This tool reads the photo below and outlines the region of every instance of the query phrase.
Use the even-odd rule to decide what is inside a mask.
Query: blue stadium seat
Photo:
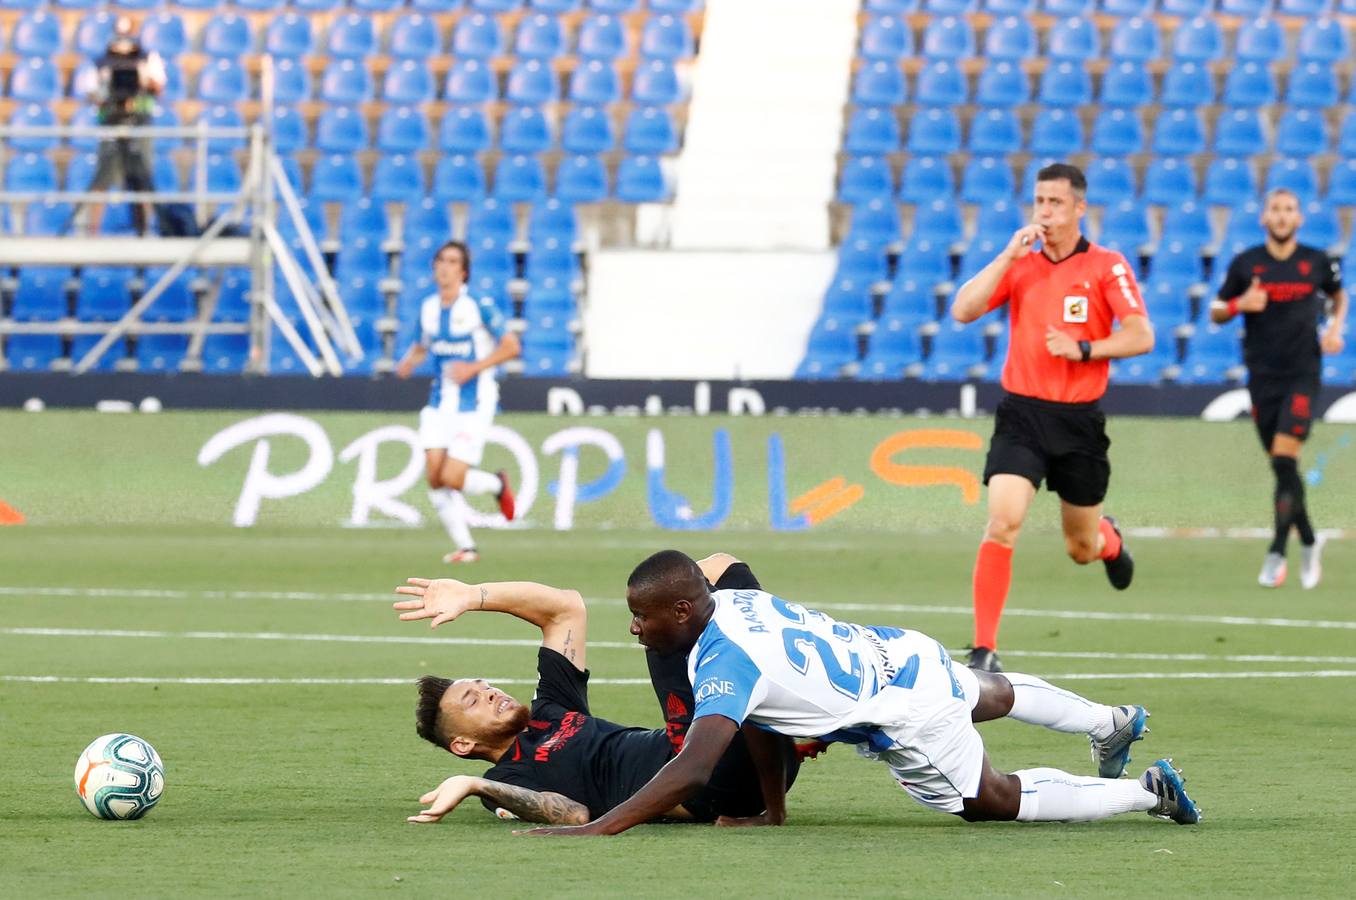
[[[15,127],[51,127],[59,124],[55,115],[51,108],[45,104],[32,103],[17,107],[8,124]],[[59,139],[54,136],[16,136],[9,137],[8,144],[13,150],[38,152],[50,150],[57,145]]]
[[[324,108],[317,120],[315,140],[315,147],[326,153],[353,153],[367,148],[369,137],[365,118],[351,107],[337,105]]]
[[[1318,193],[1318,179],[1312,163],[1306,160],[1290,159],[1277,159],[1269,167],[1266,180],[1266,191],[1284,187],[1297,195],[1302,204],[1306,204],[1315,199]]]
[[[435,90],[434,78],[425,63],[413,60],[405,59],[396,62],[388,68],[383,80],[382,96],[388,103],[403,104],[418,104],[430,101],[434,98]]]
[[[336,277],[343,283],[356,278],[375,280],[385,276],[388,270],[387,258],[381,247],[378,239],[366,236],[355,236],[344,242],[338,252],[335,270]]]
[[[78,24],[75,32],[73,50],[81,56],[92,59],[101,56],[104,52],[113,33],[114,17],[109,11],[101,9],[84,15]]]
[[[1054,107],[1074,107],[1083,105],[1091,102],[1093,93],[1091,76],[1081,62],[1069,61],[1065,60],[1048,65],[1041,79],[1038,95],[1038,100],[1042,105]]]
[[[1067,157],[1082,150],[1084,141],[1081,123],[1077,116],[1064,109],[1041,109],[1033,120],[1029,149],[1031,153],[1043,156]]]
[[[474,259],[477,284],[482,284],[481,280],[487,277],[499,281],[505,281],[514,276],[516,269],[513,256],[505,242],[491,237],[481,237],[479,233],[472,228],[468,233]]]
[[[309,70],[296,60],[283,57],[274,57],[274,102],[280,104],[293,104],[310,100],[312,93],[312,85]]]
[[[1048,48],[1047,55],[1052,59],[1082,62],[1098,58],[1101,52],[1100,39],[1095,24],[1090,20],[1078,15],[1059,19],[1048,33]]]
[[[925,63],[918,73],[915,89],[915,102],[921,106],[952,106],[966,103],[968,92],[965,73],[953,62],[944,59]],[[898,87],[891,89],[899,99],[886,101],[886,95],[882,92],[877,98],[883,102],[878,105],[892,105],[902,103],[907,99],[904,85],[901,77]],[[899,67],[882,63],[893,73],[899,73]]]
[[[573,357],[573,336],[567,333],[558,333],[530,331],[524,334],[522,340],[522,357],[523,365],[522,376],[527,377],[548,377],[557,378],[567,376],[570,371],[570,363]]]
[[[1041,157],[1037,156],[1029,159],[1023,170],[1023,175],[1019,195],[1025,203],[1026,198],[1033,198],[1036,186],[1036,177],[1041,169],[1060,160],[1049,156]]]
[[[1020,206],[1004,198],[980,207],[976,223],[975,243],[980,244],[991,243],[996,245],[987,258],[991,259],[1006,245],[1014,232],[1029,222]]]
[[[1341,353],[1323,358],[1322,379],[1322,384],[1346,387],[1350,387],[1356,383],[1356,343],[1348,341]]]
[[[598,105],[606,105],[620,101],[622,97],[621,80],[613,62],[597,59],[591,59],[579,62],[570,79],[569,97],[575,103]]]
[[[85,191],[91,184],[97,165],[97,153],[80,153],[73,156],[67,164],[64,182],[65,190],[73,192]]]
[[[1085,172],[1088,182],[1088,203],[1096,205],[1106,205],[1134,198],[1136,192],[1134,172],[1126,161],[1112,157],[1103,157],[1094,161]],[[1094,134],[1094,147],[1096,139]]]
[[[699,10],[704,4],[704,0],[650,0],[648,7],[653,11],[675,13],[689,13]]]
[[[340,293],[350,317],[358,321],[367,322],[386,314],[386,301],[379,289],[379,280],[356,275],[342,283],[339,287]]]
[[[293,155],[280,155],[279,160],[283,173],[294,192],[300,196],[305,194],[305,183],[298,158]],[[178,189],[177,183],[173,188],[162,188],[157,173],[156,184],[157,190]],[[163,159],[168,163],[168,157],[157,157]]]
[[[1211,244],[1213,237],[1207,207],[1190,200],[1167,206],[1164,215],[1161,239],[1166,244],[1178,243],[1192,250]]]
[[[1006,159],[999,157],[976,156],[971,158],[964,169],[960,192],[962,202],[986,205],[1013,198],[1016,187],[1014,174]]]
[[[1034,27],[1029,19],[1023,16],[1011,15],[996,19],[986,33],[984,45],[984,55],[990,58],[1018,60],[1034,57],[1040,50]]]
[[[1101,156],[1123,156],[1142,152],[1144,144],[1144,136],[1140,117],[1137,111],[1118,108],[1108,108],[1101,111],[1095,119],[1091,135],[1090,148],[1094,154]]]
[[[336,153],[321,156],[312,167],[311,176],[311,185],[309,194],[312,199],[324,202],[339,201],[346,201],[362,194],[364,189],[361,173],[356,159],[348,155]]]
[[[542,152],[551,147],[552,141],[550,130],[545,117],[540,108],[533,106],[521,106],[513,109],[505,115],[500,127],[499,140],[500,148],[511,154],[530,154]]]
[[[336,9],[340,4],[340,0],[291,0],[291,5],[299,9],[309,13],[330,12]]]
[[[442,150],[456,154],[474,154],[490,148],[491,137],[488,123],[484,113],[480,108],[472,106],[457,106],[449,109],[442,119],[439,130],[439,146]]]
[[[1123,61],[1146,62],[1158,59],[1162,53],[1161,42],[1157,24],[1152,17],[1131,16],[1118,22],[1113,28],[1108,47],[1110,59],[1114,61]]]
[[[1308,157],[1327,152],[1328,136],[1324,114],[1308,109],[1287,109],[1281,116],[1275,127],[1275,148],[1278,154],[1293,157]]]
[[[1328,189],[1324,199],[1328,204],[1343,205],[1356,205],[1356,159],[1347,158],[1335,164],[1330,170],[1329,176]]]
[[[71,205],[63,202],[42,201],[29,203],[25,215],[25,234],[39,236],[52,236],[68,233],[72,214]],[[7,180],[6,185],[7,191],[16,189]],[[53,169],[51,175],[55,183],[55,173]]]
[[[377,38],[373,18],[354,12],[339,17],[333,21],[328,35],[327,49],[330,56],[345,59],[361,60],[374,53],[377,48]]]
[[[264,50],[276,57],[296,59],[313,52],[314,42],[310,19],[295,12],[288,11],[271,19],[265,33]],[[226,56],[239,55],[243,50],[236,51],[234,55],[225,49],[242,39],[248,47],[249,37],[246,23],[240,19],[240,27],[232,26],[232,36],[222,35],[216,55]],[[206,30],[204,36],[204,52],[212,52],[206,49]],[[238,19],[239,17],[228,15],[220,18]],[[213,26],[209,21],[208,29]],[[236,35],[237,29],[242,34]]]
[[[549,60],[561,55],[565,46],[564,36],[560,21],[556,16],[538,13],[521,18],[514,40],[514,53],[521,58],[531,58]]]
[[[904,377],[906,371],[920,363],[922,358],[922,343],[918,333],[918,322],[913,319],[898,317],[886,317],[880,321],[872,335],[867,354],[863,359],[857,377],[864,380],[894,380]]]
[[[457,59],[450,66],[446,80],[444,91],[447,100],[454,103],[465,104],[480,104],[492,101],[497,98],[497,90],[493,71],[482,61],[474,59]]]
[[[426,198],[418,203],[410,205],[407,209],[403,230],[406,238],[416,235],[430,235],[442,241],[450,239],[452,232],[452,227],[446,206],[432,198]]]
[[[347,203],[342,209],[339,228],[340,243],[346,243],[363,238],[380,242],[385,239],[389,229],[389,223],[384,204],[368,197],[362,197]]]
[[[28,57],[20,60],[15,66],[10,76],[9,97],[20,101],[46,103],[56,99],[61,95],[60,74],[56,66],[48,57]]]
[[[1136,107],[1146,105],[1153,102],[1154,96],[1151,74],[1143,65],[1128,61],[1110,63],[1103,76],[1098,100],[1104,107]]]
[[[1263,16],[1268,12],[1274,0],[1218,0],[1218,12],[1225,15],[1240,16]]]
[[[940,59],[957,60],[975,56],[976,46],[974,33],[967,19],[954,16],[942,16],[931,19],[925,29],[923,37],[922,56],[927,59]]]
[[[1240,157],[1256,155],[1265,152],[1267,144],[1259,116],[1256,110],[1235,109],[1220,115],[1216,122],[1214,149],[1217,155]]]
[[[328,103],[352,106],[372,99],[374,88],[372,75],[362,62],[351,59],[334,59],[326,67],[322,75],[319,90],[319,99]]]
[[[1053,16],[1060,17],[1090,15],[1094,10],[1095,4],[1094,0],[1043,0],[1042,9]]]
[[[853,79],[851,97],[853,103],[864,106],[892,106],[903,103],[907,98],[907,90],[903,72],[898,63],[879,61],[866,63],[859,69]]]
[[[514,12],[524,5],[524,0],[468,0],[468,5],[471,9],[491,13]]]
[[[1338,211],[1328,204],[1317,201],[1311,201],[1303,206],[1304,219],[1298,233],[1298,239],[1303,243],[1323,249],[1328,249],[1342,243],[1342,229]]]
[[[667,109],[662,107],[634,107],[626,121],[623,145],[629,153],[660,155],[676,152],[679,144],[676,124]]]
[[[1160,11],[1165,14],[1185,18],[1200,16],[1210,11],[1213,5],[1212,0],[1159,0]]]
[[[242,55],[253,50],[248,20],[233,13],[224,13],[213,16],[202,28],[202,51],[212,57],[237,59]],[[309,41],[306,49],[290,55],[297,56],[304,52],[309,52]],[[267,48],[270,52],[279,53],[277,49],[271,46]],[[305,31],[309,36],[309,21]],[[271,25],[270,36],[273,29]]]
[[[389,153],[415,153],[425,148],[429,143],[430,137],[426,118],[420,110],[406,106],[388,107],[379,120],[376,137],[376,148]]]
[[[561,94],[559,80],[554,70],[547,64],[539,60],[531,59],[517,61],[511,68],[507,78],[504,98],[513,103],[528,105],[537,105],[558,100]]]
[[[979,5],[979,0],[923,0],[926,12],[935,15],[963,15],[975,11]]]
[[[668,105],[678,102],[682,95],[682,89],[672,62],[664,60],[645,60],[638,64],[632,77],[632,101],[652,105]]]
[[[928,204],[934,200],[950,197],[955,194],[954,176],[946,160],[930,157],[911,156],[905,164],[900,185],[899,199],[907,203],[918,205]]]
[[[549,198],[534,204],[529,214],[528,225],[528,241],[533,244],[549,239],[554,239],[568,246],[573,246],[578,236],[578,222],[573,206],[554,198]]]
[[[1160,279],[1157,275],[1155,262],[1155,274],[1143,288],[1146,304],[1155,322],[1173,327],[1187,323],[1192,320],[1192,306],[1189,289],[1185,289],[1181,283],[1172,280]],[[1171,345],[1172,341],[1163,333],[1155,344]],[[1176,362],[1174,350],[1172,363]]]
[[[1274,103],[1278,95],[1277,86],[1269,65],[1250,61],[1231,67],[1227,76],[1221,100],[1227,106],[1253,109],[1257,107]]]
[[[971,153],[979,155],[1001,155],[1018,152],[1022,146],[1021,126],[1014,111],[1010,109],[991,108],[980,111],[971,120],[968,148]],[[913,152],[941,154],[954,152],[958,148],[950,143],[933,141],[926,149],[917,149]],[[911,130],[910,142],[912,146],[913,135]]]
[[[128,283],[132,274],[130,269],[107,267],[86,267],[82,272],[75,310],[76,317],[83,322],[106,322],[119,320],[131,306],[131,297]]]
[[[992,238],[977,236],[967,247],[965,251],[961,256],[959,269],[955,279],[956,283],[962,284],[972,278],[991,262],[1011,237],[1010,233],[1004,236],[1001,244]]]
[[[1348,112],[1343,119],[1339,129],[1339,135],[1336,150],[1338,154],[1344,158],[1351,158],[1356,157],[1356,112]]]
[[[371,195],[374,199],[382,201],[414,202],[427,195],[422,168],[416,156],[398,153],[382,155],[377,161],[373,171]]]
[[[913,34],[901,18],[895,15],[879,15],[869,17],[862,28],[859,53],[862,58],[868,61],[880,61],[894,64],[905,57],[914,55]]]
[[[484,170],[480,162],[473,155],[455,154],[440,158],[435,169],[433,192],[434,197],[443,202],[467,202],[483,197],[486,192],[486,182]]]
[[[807,342],[806,354],[795,373],[796,379],[823,380],[837,378],[845,365],[857,359],[857,340],[850,324],[834,318],[822,318],[812,330]]]
[[[1195,197],[1197,193],[1197,189],[1194,172],[1191,167],[1179,159],[1172,157],[1160,157],[1152,160],[1145,172],[1143,198],[1148,203],[1154,205],[1172,206]]]
[[[9,337],[5,351],[9,367],[16,371],[49,371],[54,361],[64,357],[61,336],[53,334],[14,334]]]
[[[560,142],[563,150],[571,154],[592,154],[609,152],[615,147],[616,139],[610,116],[596,107],[590,106],[574,105],[567,112],[561,126]]]
[[[951,268],[949,242],[939,243],[927,238],[917,237],[918,228],[915,227],[915,236],[905,243],[898,262],[898,270],[929,289],[938,284],[949,281],[951,277]]]
[[[1261,212],[1261,205],[1256,199],[1250,198],[1231,211],[1226,227],[1224,239],[1222,245],[1226,250],[1235,246],[1250,246],[1261,243],[1261,227],[1259,223]]]
[[[203,373],[212,374],[236,374],[243,370],[249,354],[249,336],[245,334],[209,334],[204,340],[201,357]]]
[[[1168,335],[1157,340],[1153,349],[1147,354],[1115,361],[1115,370],[1114,379],[1116,383],[1135,384],[1157,384],[1163,380],[1167,368],[1177,365],[1175,341]],[[1156,320],[1160,319],[1153,301],[1149,300],[1149,305]]]
[[[25,57],[50,57],[61,49],[60,18],[44,10],[34,9],[22,15],[14,25],[10,45],[11,50],[17,55]]]
[[[1341,20],[1326,17],[1310,19],[1302,27],[1297,41],[1296,58],[1300,63],[1307,62],[1334,63],[1348,58],[1350,51],[1350,44],[1344,25]]]
[[[173,280],[142,315],[142,320],[150,322],[185,322],[195,317],[197,313],[197,303],[191,289],[193,274],[191,270],[186,270]],[[152,266],[146,269],[143,281],[142,295],[149,291],[169,269]]]
[[[957,243],[963,239],[964,229],[961,210],[952,198],[935,200],[921,207],[916,211],[912,236],[912,241],[916,243],[926,242],[946,246]]]
[[[173,13],[162,11],[147,18],[142,24],[140,39],[142,45],[146,50],[157,52],[165,59],[171,59],[190,48],[190,41],[182,19]],[[15,40],[15,50],[19,53],[18,42],[19,35],[16,29]]]
[[[940,108],[919,108],[911,118],[907,148],[910,153],[921,155],[942,155],[958,151],[961,145],[961,130],[958,118],[953,110]],[[999,150],[985,152],[1005,152]]]
[[[1217,21],[1213,17],[1200,16],[1179,24],[1173,39],[1173,51],[1175,59],[1202,62],[1216,60],[1222,58],[1225,48],[1221,30]]]
[[[5,189],[9,191],[24,192],[48,192],[57,190],[57,174],[55,164],[49,157],[36,153],[28,152],[11,156],[6,167],[5,176]]]
[[[581,22],[576,37],[577,54],[583,59],[599,59],[611,61],[623,55],[626,50],[626,37],[620,20],[613,16],[605,13],[597,13],[587,17]]]
[[[441,52],[442,46],[437,24],[433,19],[420,13],[398,16],[391,25],[388,34],[388,48],[391,55],[399,59],[426,60],[430,57]]]
[[[1194,62],[1174,62],[1164,74],[1160,103],[1165,107],[1172,108],[1195,109],[1203,105],[1213,104],[1215,97],[1214,80],[1208,67],[1200,63]]]
[[[1329,63],[1307,62],[1291,67],[1285,100],[1288,106],[1315,109],[1325,109],[1336,105],[1341,101],[1336,72]]]
[[[1287,15],[1302,17],[1307,19],[1322,16],[1329,12],[1333,4],[1331,0],[1277,0],[1277,12]]]
[[[1165,109],[1160,112],[1153,130],[1152,151],[1160,155],[1183,156],[1193,155],[1203,151],[1205,147],[1205,138],[1204,129],[1199,114],[1193,110],[1181,109]]]
[[[830,284],[825,296],[820,315],[833,317],[851,323],[860,323],[872,318],[872,302],[869,282],[865,281],[860,282],[848,277],[844,277],[839,273]]]
[[[925,362],[921,377],[927,381],[948,380],[964,380],[971,376],[973,370],[984,362],[985,356],[983,329],[977,326],[968,326],[952,322],[943,322],[937,332],[932,336],[931,349]]]
[[[900,131],[898,122],[892,111],[873,108],[863,108],[854,110],[849,120],[844,146],[848,153],[854,155],[870,155],[879,156],[897,152],[900,147]]]
[[[242,178],[240,167],[233,156],[228,153],[210,153],[206,159],[206,187],[209,192],[235,193],[241,190]]]
[[[641,56],[648,59],[657,59],[673,60],[690,58],[694,53],[694,39],[686,18],[665,14],[650,17],[643,26],[640,37],[639,51]]]
[[[410,8],[429,13],[440,13],[457,11],[463,4],[463,0],[410,0]]]
[[[1102,218],[1099,242],[1105,245],[1114,243],[1122,246],[1135,247],[1147,244],[1152,237],[1145,208],[1133,200],[1126,200],[1106,208]]]
[[[531,284],[538,285],[553,279],[559,283],[568,284],[578,279],[581,274],[578,258],[569,245],[555,238],[547,238],[533,244],[528,252],[523,275]]]
[[[487,59],[502,55],[504,48],[503,37],[496,19],[481,13],[476,13],[459,18],[453,32],[450,50],[453,57],[462,58]]]
[[[663,173],[658,159],[650,156],[628,156],[623,158],[617,169],[617,180],[615,195],[620,201],[633,203],[650,202],[658,202],[668,199],[671,192]]]
[[[1026,103],[1030,97],[1030,84],[1026,75],[1018,65],[1006,60],[994,61],[990,60],[981,72],[977,81],[975,103],[983,107],[1007,108]]]
[[[901,233],[901,221],[898,209],[892,198],[875,198],[852,207],[848,239],[840,249],[840,268],[844,266],[848,250],[856,247],[861,257],[861,245],[865,245],[868,252],[875,254],[880,267],[879,273],[875,273],[875,266],[870,267],[875,280],[884,279],[885,273],[882,245],[897,241]],[[851,270],[850,275],[858,276],[862,274],[860,270]]]
[[[1225,381],[1230,370],[1239,367],[1242,361],[1241,344],[1241,331],[1234,322],[1224,325],[1212,325],[1197,330],[1188,343],[1178,380],[1187,384],[1205,384]]]
[[[886,318],[907,319],[920,324],[935,319],[937,308],[936,296],[931,285],[925,285],[916,280],[908,273],[901,270],[884,299],[881,312],[882,319]]]
[[[1286,52],[1285,32],[1278,20],[1264,16],[1245,23],[1237,30],[1234,56],[1240,60],[1267,63],[1278,61],[1284,57]]]
[[[206,63],[201,72],[198,85],[198,98],[211,103],[236,103],[249,97],[249,85],[246,71],[239,61],[218,58]]]
[[[68,304],[66,294],[66,284],[73,274],[67,267],[25,266],[18,269],[18,281],[11,316],[17,322],[55,322],[68,316]]]
[[[564,156],[557,167],[554,195],[563,201],[574,203],[590,203],[599,202],[606,198],[608,192],[606,171],[599,157],[587,155]]]
[[[513,202],[535,201],[545,197],[547,188],[544,166],[539,158],[529,155],[518,154],[502,156],[495,169],[493,190],[496,197]]]

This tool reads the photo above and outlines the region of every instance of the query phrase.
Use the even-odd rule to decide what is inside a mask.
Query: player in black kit
[[[419,799],[429,807],[408,820],[416,823],[437,822],[469,796],[478,796],[487,809],[532,822],[582,825],[629,798],[679,752],[694,704],[684,658],[646,654],[651,676],[667,725],[662,729],[627,727],[593,716],[589,708],[585,665],[587,614],[579,593],[525,582],[469,585],[450,580],[412,579],[396,591],[414,598],[396,602],[404,620],[431,618],[434,627],[469,611],[501,611],[541,627],[537,690],[529,708],[481,679],[421,678],[416,726],[420,736],[456,755],[494,763],[482,777],[455,775]],[[784,817],[784,793],[798,770],[797,750],[788,738],[751,728],[728,750],[703,792],[667,813],[664,819],[747,825],[780,824]],[[702,560],[703,571],[718,589],[760,589],[748,566],[723,553]],[[786,784],[761,786],[753,755],[776,753],[785,758]]]
[[[1267,234],[1264,243],[1241,252],[1230,262],[1226,277],[1210,310],[1211,321],[1223,324],[1242,312],[1245,323],[1244,358],[1249,374],[1248,386],[1257,430],[1275,475],[1274,510],[1275,534],[1257,581],[1264,587],[1279,587],[1287,577],[1286,542],[1292,525],[1298,532],[1301,544],[1301,583],[1305,589],[1316,587],[1321,577],[1321,543],[1308,516],[1298,458],[1311,426],[1312,407],[1320,389],[1321,353],[1335,354],[1342,350],[1347,304],[1340,263],[1321,250],[1298,243],[1295,235],[1303,221],[1297,196],[1286,189],[1269,191],[1260,221]],[[1327,325],[1319,327],[1326,311]]]

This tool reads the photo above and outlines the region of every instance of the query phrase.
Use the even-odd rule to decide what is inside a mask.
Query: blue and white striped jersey
[[[450,306],[444,307],[438,294],[431,294],[421,305],[419,342],[433,357],[435,372],[428,405],[434,407],[451,407],[458,411],[468,412],[486,408],[495,409],[498,403],[497,367],[488,368],[463,385],[457,385],[450,376],[451,363],[482,360],[491,354],[504,334],[505,318],[492,298],[482,298],[477,302],[464,287]]]

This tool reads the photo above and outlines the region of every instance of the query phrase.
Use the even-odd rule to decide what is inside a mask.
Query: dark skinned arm
[[[721,715],[702,716],[694,722],[686,738],[682,751],[633,796],[598,819],[585,825],[543,828],[515,832],[514,834],[578,836],[614,835],[661,816],[691,797],[708,782],[717,763],[740,727],[737,723]]]
[[[790,738],[763,729],[751,724],[745,724],[741,729],[753,763],[758,774],[766,811],[757,816],[745,817],[718,817],[716,824],[723,827],[776,826],[784,824],[786,817],[785,803],[786,789],[786,744],[790,742]]]

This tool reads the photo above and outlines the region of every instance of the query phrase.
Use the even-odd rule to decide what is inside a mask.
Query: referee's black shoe
[[[1103,560],[1108,580],[1113,587],[1118,590],[1124,590],[1131,584],[1134,572],[1134,561],[1122,536],[1120,552],[1116,557]],[[1114,517],[1108,515],[1104,517],[1119,537],[1121,532]]]
[[[995,650],[984,647],[975,647],[971,649],[967,663],[967,667],[978,670],[996,673],[1001,673],[1003,668]]]

